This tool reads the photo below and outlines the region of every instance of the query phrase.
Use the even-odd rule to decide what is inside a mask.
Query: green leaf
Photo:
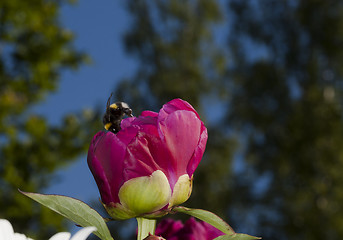
[[[56,212],[65,217],[73,221],[82,227],[93,226],[98,229],[93,233],[103,240],[114,240],[111,236],[108,228],[104,220],[101,215],[85,203],[77,199],[69,197],[58,195],[50,195],[34,193],[25,192],[18,190],[23,194],[32,199]]]
[[[173,207],[173,211],[184,213],[190,215],[208,223],[219,230],[228,235],[232,235],[235,234],[234,230],[223,220],[219,217],[213,213],[205,210],[199,209],[192,209],[180,206]]]
[[[234,234],[232,235],[223,235],[216,238],[213,240],[246,240],[261,239],[260,237],[251,236],[246,234]]]

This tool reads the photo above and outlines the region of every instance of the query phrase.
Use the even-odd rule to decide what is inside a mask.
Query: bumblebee
[[[111,104],[110,105],[110,100],[112,96],[112,93],[111,95],[108,99],[106,106],[106,111],[103,117],[103,121],[104,127],[105,129],[114,133],[116,133],[120,131],[121,127],[121,122],[124,116],[126,115],[133,118],[132,111],[127,103],[122,102],[118,102]]]

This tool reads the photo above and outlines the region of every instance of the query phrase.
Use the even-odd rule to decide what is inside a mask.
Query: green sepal
[[[252,236],[245,234],[235,234],[231,235],[223,235],[218,237],[212,240],[247,240],[262,239],[259,237]]]
[[[52,195],[33,193],[25,192],[18,190],[23,194],[32,199],[56,212],[65,217],[71,220],[82,227],[94,226],[98,229],[93,233],[103,240],[113,240],[105,221],[98,212],[97,212],[85,203],[77,199],[65,196],[57,195]]]
[[[235,234],[234,230],[233,230],[229,224],[228,224],[218,216],[211,212],[205,210],[199,209],[194,209],[188,208],[181,206],[177,206],[171,209],[174,211],[184,213],[190,215],[199,219],[209,224],[218,229],[224,233],[228,235],[232,235]]]
[[[226,234],[227,235],[220,236],[214,239],[215,240],[244,240],[261,239],[261,238],[245,234],[235,233],[231,226],[225,222],[225,221],[215,214],[211,212],[205,210],[199,209],[194,209],[188,208],[181,206],[177,206],[171,209],[173,210],[171,211],[183,213],[190,215],[199,219],[205,222],[206,222]]]
[[[123,213],[128,215],[128,218],[139,216],[159,210],[168,203],[171,197],[171,189],[168,180],[166,176],[161,170],[157,170],[149,176],[144,176],[131,179],[125,182],[121,187],[119,191],[118,196],[120,200],[121,210]],[[114,215],[110,217],[116,218],[116,214],[114,214]],[[117,205],[116,208],[120,207]]]

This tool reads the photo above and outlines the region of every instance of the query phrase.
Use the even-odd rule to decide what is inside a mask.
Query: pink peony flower
[[[188,103],[180,99],[174,99],[163,106],[159,113],[148,111],[142,112],[141,116],[123,119],[121,123],[121,129],[117,134],[101,131],[94,136],[88,152],[88,164],[98,186],[103,204],[108,213],[115,219],[126,219],[134,217],[150,217],[163,215],[165,210],[171,207],[185,202],[191,194],[193,174],[203,155],[207,140],[207,130],[194,108]]]
[[[176,221],[172,219],[165,219],[160,222],[157,226],[155,233],[155,235],[160,236],[168,240],[211,240],[217,237],[225,234],[219,230],[207,223],[202,221],[196,221],[193,217],[184,223],[183,225],[181,221]]]

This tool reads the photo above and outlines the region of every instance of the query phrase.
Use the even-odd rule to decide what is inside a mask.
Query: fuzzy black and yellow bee
[[[116,133],[120,131],[121,127],[121,122],[124,116],[126,115],[133,118],[132,111],[127,103],[121,102],[116,102],[112,104],[110,102],[112,95],[111,93],[111,95],[108,99],[106,106],[106,111],[103,117],[103,121],[104,127],[105,129],[114,133]]]

